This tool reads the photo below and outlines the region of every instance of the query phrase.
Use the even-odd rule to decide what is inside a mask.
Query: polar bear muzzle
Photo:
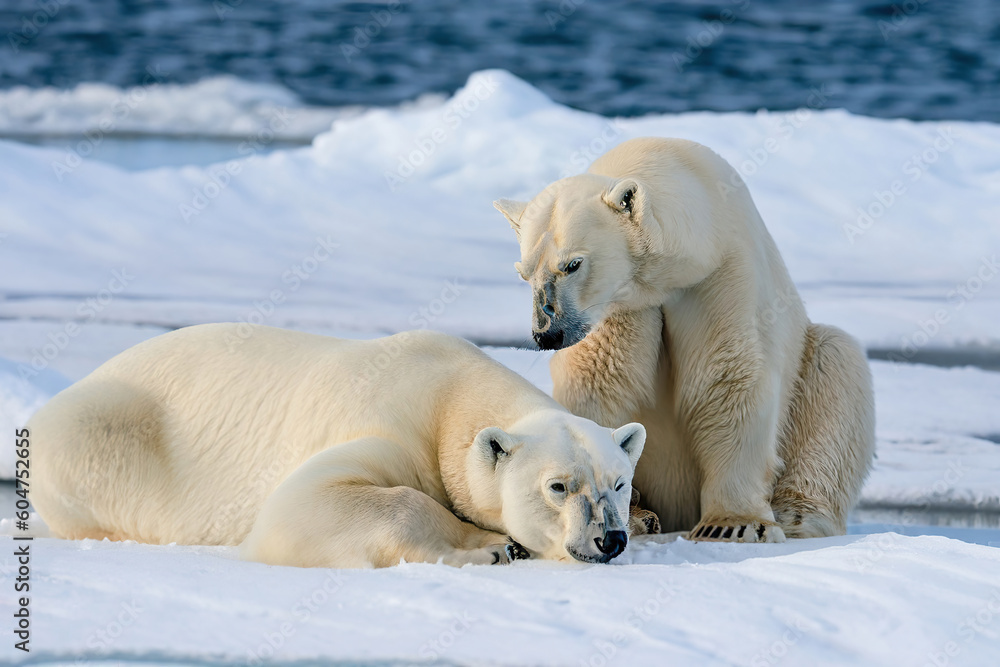
[[[533,338],[541,350],[556,350],[573,345],[583,339],[590,329],[586,319],[569,299],[564,298],[560,299],[561,294],[557,291],[555,279],[548,281],[541,289],[536,291],[534,299]]]

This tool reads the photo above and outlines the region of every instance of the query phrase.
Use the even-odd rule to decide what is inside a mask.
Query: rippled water
[[[160,68],[168,81],[188,82],[225,72],[251,80],[284,83],[309,103],[383,105],[411,99],[422,93],[455,91],[472,71],[496,66],[510,70],[565,104],[609,115],[634,115],[661,111],[787,109],[810,104],[810,91],[819,88],[829,94],[824,105],[875,116],[1000,120],[1000,2],[988,0],[815,3],[785,0],[731,0],[720,2],[599,2],[595,0],[472,2],[425,0],[418,3],[294,0],[266,3],[236,0],[6,0],[0,4],[0,88],[18,84],[68,87],[82,81],[103,81],[121,85],[139,84],[150,66]]]

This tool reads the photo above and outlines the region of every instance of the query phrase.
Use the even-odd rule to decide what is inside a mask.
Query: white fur
[[[556,398],[576,413],[606,424],[637,418],[649,428],[647,451],[635,474],[645,505],[659,514],[666,530],[692,529],[694,539],[781,540],[785,537],[844,533],[847,513],[856,500],[874,453],[874,413],[870,374],[861,348],[839,329],[810,323],[786,268],[740,177],[724,160],[702,145],[678,139],[637,139],[623,143],[596,161],[587,173],[553,183],[528,204],[502,200],[495,203],[517,232],[521,248],[520,274],[531,283],[535,297],[534,334],[541,346],[560,350],[551,362]]]
[[[646,435],[642,426],[631,423],[615,431],[569,413],[546,395],[463,340],[428,332],[412,332],[372,341],[349,341],[264,327],[251,327],[249,336],[235,323],[190,327],[154,338],[122,353],[50,401],[31,420],[34,505],[57,537],[131,539],[153,543],[240,544],[243,557],[274,564],[309,566],[389,566],[404,560],[455,564],[507,562],[508,535],[541,559],[603,559],[595,541],[627,520],[631,478]],[[606,513],[588,517],[576,506],[586,502]],[[552,494],[550,486],[557,478],[570,487],[565,494]]]

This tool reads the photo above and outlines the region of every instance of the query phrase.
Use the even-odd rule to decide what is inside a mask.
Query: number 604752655
[[[29,513],[28,511],[29,505],[28,499],[29,457],[30,434],[28,428],[15,430],[15,451],[16,455],[15,464],[15,470],[16,494],[18,498],[16,502],[16,518],[21,521],[27,521]]]

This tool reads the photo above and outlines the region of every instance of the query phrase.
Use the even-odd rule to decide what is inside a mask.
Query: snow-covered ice
[[[631,546],[612,566],[523,562],[507,567],[407,564],[381,571],[281,568],[237,561],[233,549],[42,539],[33,541],[33,660],[73,663],[80,658],[142,663],[235,664],[399,664],[564,665],[599,667],[606,665],[930,665],[941,654],[953,665],[996,665],[1000,635],[1000,550],[933,536],[911,537],[887,534],[806,540],[780,545],[724,545],[679,541]],[[5,555],[4,572],[12,573],[13,559]]]
[[[985,123],[888,121],[855,116],[836,110],[746,114],[693,113],[613,120],[561,107],[505,71],[478,72],[451,100],[404,109],[374,109],[337,121],[308,147],[263,154],[263,137],[241,162],[129,172],[65,151],[0,141],[0,218],[5,222],[3,327],[10,317],[178,325],[260,317],[269,324],[371,333],[429,326],[484,341],[509,342],[526,338],[529,300],[512,267],[518,251],[512,232],[490,203],[499,196],[529,198],[553,179],[583,170],[591,158],[627,138],[648,135],[679,136],[706,143],[736,165],[743,174],[814,319],[842,326],[870,346],[916,349],[967,344],[1000,348],[1000,283],[996,253],[1000,243],[1000,126]],[[125,272],[126,284],[106,308],[87,308],[86,301],[117,283],[113,271]],[[19,348],[0,350],[6,357],[21,357],[37,339],[19,340],[0,328],[0,336]],[[450,289],[460,296],[439,313],[420,314]]]
[[[0,91],[0,134],[22,137],[74,136],[78,139],[86,139],[85,133],[107,136],[125,134],[185,137],[190,136],[244,138],[268,127],[280,140],[309,141],[317,134],[328,129],[334,119],[359,112],[356,108],[329,109],[304,106],[295,95],[280,85],[247,82],[231,76],[218,76],[189,85],[169,84],[158,68],[147,69],[145,84],[124,90],[104,83],[82,83],[72,89],[15,87]]]
[[[555,178],[582,171],[591,158],[636,135],[681,136],[707,144],[739,167],[814,319],[843,327],[869,347],[897,350],[896,362],[872,361],[876,389],[878,460],[863,493],[861,515],[889,523],[903,511],[965,513],[968,526],[996,529],[1000,508],[1000,374],[976,368],[942,368],[900,363],[925,350],[974,349],[1000,355],[1000,196],[1000,126],[986,123],[886,121],[829,110],[820,89],[799,113],[701,113],[610,119],[562,107],[505,71],[477,72],[457,94],[390,109],[309,109],[283,89],[221,78],[189,86],[156,86],[105,135],[152,134],[233,140],[244,158],[204,167],[197,148],[186,165],[127,171],[85,155],[92,138],[41,147],[0,140],[0,428],[9,433],[51,395],[134,343],[179,326],[236,319],[357,338],[426,326],[468,337],[548,391],[548,354],[510,348],[528,340],[530,295],[513,270],[518,251],[513,235],[490,202],[497,197],[529,198]],[[772,545],[634,543],[613,567],[527,562],[504,568],[407,565],[383,571],[301,570],[238,562],[232,549],[37,540],[33,542],[33,660],[246,663],[273,653],[278,664],[411,660],[443,663],[579,665],[644,664],[1000,664],[1000,553],[995,532],[949,533],[982,544],[888,532]],[[100,124],[128,91],[88,84],[71,91],[14,89],[0,92],[0,132],[17,136],[81,133]],[[9,590],[14,572],[12,539],[0,536],[0,589]],[[0,477],[10,477],[14,454],[0,448]],[[288,124],[267,133],[270,122],[290,110]],[[0,615],[11,618],[7,593],[0,597]],[[0,661],[24,659],[3,645]],[[161,164],[174,164],[184,151],[176,148]],[[276,144],[312,140],[298,149]]]

